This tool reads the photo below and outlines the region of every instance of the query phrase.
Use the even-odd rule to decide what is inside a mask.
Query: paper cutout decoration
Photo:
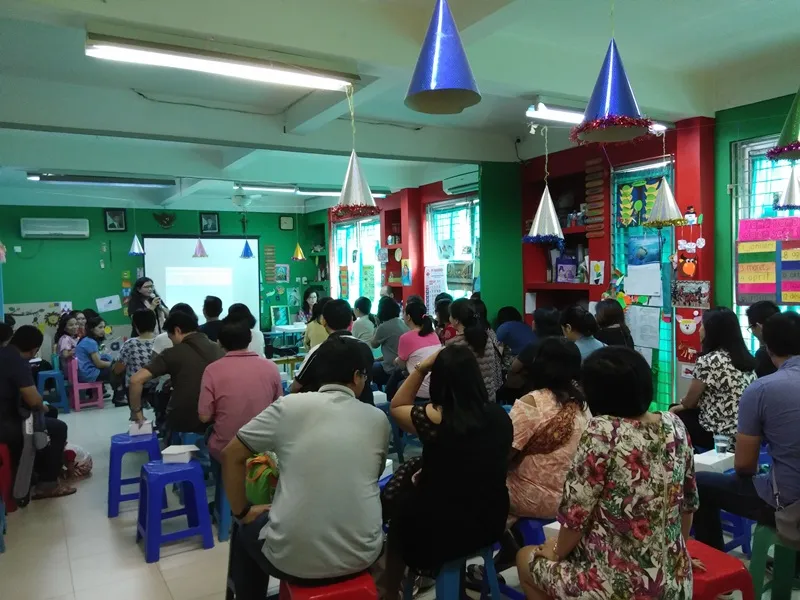
[[[614,39],[612,37],[605,58],[586,109],[582,123],[572,129],[571,138],[575,143],[588,143],[597,142],[605,144],[619,142],[625,142],[648,136],[652,121],[642,116],[626,73]]]
[[[240,256],[240,258],[245,259],[250,259],[254,258],[254,255],[250,246],[248,240],[246,240],[244,247]]]
[[[699,249],[705,248],[706,242],[705,238],[701,237],[699,237],[696,241],[696,247]]]
[[[369,186],[360,165],[359,159],[354,149],[350,157],[339,201],[337,205],[328,209],[332,222],[338,222],[358,218],[373,216],[380,214],[380,210],[376,205]]]
[[[658,191],[653,208],[648,219],[643,225],[652,228],[661,228],[665,227],[686,225],[686,220],[683,216],[678,207],[668,182],[663,177]]]
[[[679,262],[681,273],[685,276],[689,278],[694,278],[696,274],[697,268],[697,256],[688,257],[684,254],[681,254],[680,257]]]
[[[710,293],[711,285],[710,281],[696,281],[674,280],[672,283],[672,305],[676,308],[687,308],[710,309]]]
[[[695,362],[701,348],[701,343],[699,333],[700,324],[702,320],[701,311],[697,310],[678,309],[676,312],[676,340],[678,356],[681,361],[691,363]]]
[[[416,112],[431,114],[456,114],[480,102],[481,96],[473,76],[454,20],[448,4],[446,0],[436,0],[436,4],[405,99],[405,105]]]
[[[134,235],[131,246],[129,252],[129,256],[143,256],[145,253],[143,249],[142,245],[139,239],[138,235]]]
[[[696,212],[693,206],[691,204],[687,209],[684,215],[685,221],[686,219],[686,224],[691,226],[696,225],[698,220]]]
[[[555,244],[561,250],[564,246],[564,235],[547,185],[546,184],[540,203],[528,234],[523,239],[523,243]]]
[[[298,241],[292,258],[293,261],[304,261],[307,259],[306,258],[300,245]]]
[[[195,250],[194,251],[193,258],[207,258],[208,256],[201,239],[198,238],[196,244]]]
[[[795,160],[800,159],[800,90],[799,88],[790,109],[778,140],[777,145],[767,152],[767,156],[772,160],[778,160],[782,159]]]
[[[800,171],[795,163],[792,167],[787,187],[780,199],[774,206],[775,210],[795,210],[800,209]]]

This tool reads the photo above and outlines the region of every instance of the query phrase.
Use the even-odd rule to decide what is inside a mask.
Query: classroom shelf
[[[385,284],[389,287],[398,288],[402,288],[403,286],[404,285],[400,282],[392,282]]]
[[[587,230],[585,225],[579,225],[581,226],[563,227],[562,231],[564,235],[581,234],[585,234]]]
[[[591,288],[589,283],[574,283],[552,282],[530,282],[525,284],[528,291],[549,290],[562,290],[583,291],[587,291]]]
[[[327,254],[327,250],[325,250],[321,252],[310,252],[306,255],[308,256],[313,257],[327,257],[328,253]]]
[[[403,249],[403,244],[401,243],[397,244],[391,244],[386,246],[387,250],[402,249]]]

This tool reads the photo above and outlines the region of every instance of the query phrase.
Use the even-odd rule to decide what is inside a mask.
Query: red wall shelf
[[[579,234],[586,234],[586,226],[574,226],[570,227],[561,228],[564,235]]]
[[[590,283],[575,283],[553,282],[529,282],[525,286],[528,291],[553,290],[565,290],[586,291],[590,290]],[[599,288],[603,288],[605,286],[598,286]]]

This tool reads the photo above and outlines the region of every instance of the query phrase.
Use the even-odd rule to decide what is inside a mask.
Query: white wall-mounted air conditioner
[[[467,173],[447,178],[442,183],[444,192],[449,195],[461,195],[472,192],[478,191],[479,173],[477,169]]]
[[[55,238],[84,239],[89,238],[90,232],[89,221],[86,219],[58,218],[20,218],[20,229],[22,238]]]

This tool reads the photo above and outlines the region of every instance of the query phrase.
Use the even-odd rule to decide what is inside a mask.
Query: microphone
[[[153,291],[151,295],[151,299],[155,299],[157,298],[162,301],[161,302],[160,306],[164,308],[166,310],[168,310],[168,308],[166,304],[165,304],[163,300],[157,292],[155,288],[153,288]]]

